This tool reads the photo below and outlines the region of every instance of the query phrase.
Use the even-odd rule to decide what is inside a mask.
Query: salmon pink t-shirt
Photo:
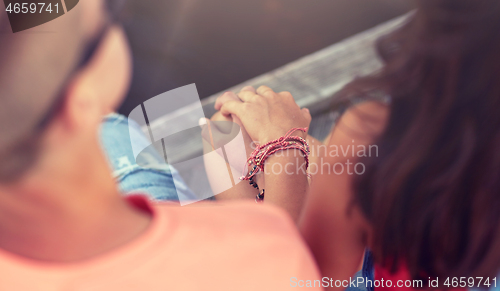
[[[291,277],[303,280],[319,280],[319,273],[310,253],[292,222],[282,211],[271,207],[248,202],[229,203],[223,206],[211,204],[203,204],[197,207],[180,207],[172,204],[148,202],[146,198],[134,196],[127,199],[136,207],[152,213],[152,221],[146,232],[126,245],[98,257],[83,262],[66,264],[47,263],[30,260],[0,250],[0,290],[30,291],[43,290],[121,291],[138,290],[152,291],[159,290],[213,291],[228,290],[292,290]]]

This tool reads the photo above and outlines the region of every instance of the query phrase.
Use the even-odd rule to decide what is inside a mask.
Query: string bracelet
[[[252,186],[258,190],[259,188],[254,178],[257,173],[264,170],[265,161],[272,155],[280,151],[292,149],[295,149],[300,151],[305,159],[306,166],[305,167],[307,172],[309,164],[309,158],[310,150],[307,141],[301,137],[291,135],[296,131],[307,132],[307,128],[294,128],[290,130],[283,136],[277,139],[270,141],[263,145],[259,145],[251,154],[246,163],[251,168],[248,173],[240,178],[242,180],[248,180],[251,186]],[[263,189],[257,195],[255,199],[257,203],[262,202],[264,199],[265,190]]]

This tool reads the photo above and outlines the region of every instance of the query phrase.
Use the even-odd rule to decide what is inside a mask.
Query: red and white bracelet
[[[309,165],[309,156],[310,152],[309,145],[306,140],[301,137],[291,135],[296,131],[307,132],[307,128],[293,128],[287,132],[284,136],[266,143],[266,144],[257,146],[250,156],[247,160],[247,164],[252,168],[245,176],[240,177],[241,180],[249,180],[250,185],[258,190],[258,186],[254,179],[255,175],[259,172],[264,170],[265,161],[272,155],[279,151],[294,149],[298,150],[302,153],[306,163],[306,172]],[[263,188],[256,197],[256,202],[263,202],[265,191]]]

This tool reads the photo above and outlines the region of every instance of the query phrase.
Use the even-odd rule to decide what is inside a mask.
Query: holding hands
[[[256,90],[252,87],[244,87],[237,95],[231,92],[227,92],[217,99],[215,109],[220,111],[226,117],[232,116],[234,121],[241,124],[248,133],[252,140],[262,144],[285,135],[291,128],[308,128],[311,121],[311,116],[308,109],[301,109],[296,103],[292,95],[288,92],[283,92],[277,93],[267,86],[261,86]],[[307,134],[297,131],[294,134],[305,138]]]
[[[259,144],[251,154],[244,166],[249,168],[249,173],[243,178],[251,183],[240,183],[223,193],[218,195],[218,199],[227,199],[241,197],[256,197],[256,201],[272,204],[282,208],[288,212],[294,221],[298,221],[307,194],[308,184],[306,172],[298,171],[293,172],[283,171],[264,171],[264,166],[269,169],[289,169],[291,165],[299,165],[304,164],[307,171],[308,157],[307,132],[303,132],[304,128],[309,128],[311,117],[309,110],[300,108],[296,103],[292,95],[288,92],[277,93],[265,85],[257,89],[247,86],[238,94],[227,92],[218,98],[215,105],[215,109],[220,111],[211,120],[231,120],[241,126],[247,149],[251,146],[247,143],[249,139]],[[293,150],[301,152],[301,155],[295,156],[295,153],[287,155],[274,155],[273,153],[282,150]],[[255,176],[259,169],[263,171],[263,175]],[[259,189],[254,189],[255,185]]]

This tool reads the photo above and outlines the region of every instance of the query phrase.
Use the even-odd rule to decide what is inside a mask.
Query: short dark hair
[[[389,120],[384,132],[376,141],[379,148],[379,158],[365,158],[366,172],[354,182],[355,200],[373,227],[374,237],[372,249],[378,262],[394,271],[403,265],[409,269],[413,278],[461,276],[494,276],[500,267],[500,32],[500,0],[420,0],[415,14],[401,29],[379,40],[377,48],[386,65],[377,75],[355,81],[346,87],[344,93],[362,92],[380,90],[392,97]]]
[[[34,162],[37,152],[37,140],[41,133],[36,131],[36,124],[48,109],[65,79],[76,62],[82,41],[82,32],[80,31],[78,7],[56,20],[22,32],[11,33],[3,1],[0,5],[0,65],[0,137],[0,181],[12,180],[25,170]]]

